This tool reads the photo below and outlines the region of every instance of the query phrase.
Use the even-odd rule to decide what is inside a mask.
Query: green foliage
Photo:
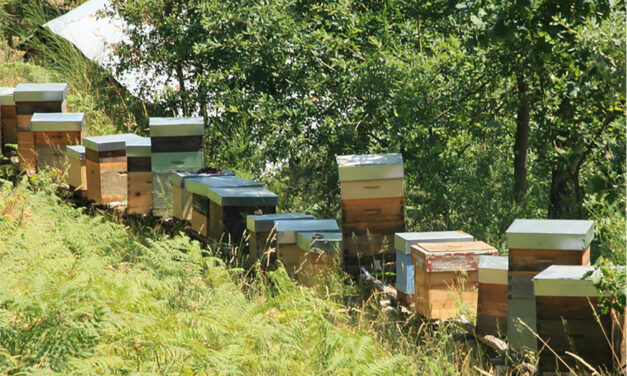
[[[599,302],[599,308],[603,314],[609,313],[610,309],[614,309],[618,312],[624,312],[626,305],[626,294],[627,288],[626,271],[624,266],[617,266],[606,259],[600,258],[596,263],[595,268],[599,272],[594,274],[593,281],[598,290],[603,294]],[[594,273],[590,272],[583,277],[586,278]]]

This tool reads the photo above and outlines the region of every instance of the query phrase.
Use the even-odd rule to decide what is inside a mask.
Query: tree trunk
[[[550,194],[549,211],[549,218],[560,219],[558,218],[571,219],[583,218],[583,191],[580,182],[580,169],[584,159],[583,144],[574,138],[574,137],[561,145],[571,151],[563,157],[564,159],[555,164],[553,168]]]
[[[517,114],[517,124],[514,147],[514,198],[517,203],[521,203],[524,199],[526,195],[528,186],[526,178],[527,174],[527,153],[529,145],[530,122],[530,106],[528,94],[530,88],[523,78],[519,78],[517,86],[519,101],[519,106]]]
[[[178,81],[179,85],[179,96],[181,100],[181,108],[184,116],[189,116],[189,112],[187,106],[187,94],[185,85],[185,81],[182,64],[177,64],[176,71]]]

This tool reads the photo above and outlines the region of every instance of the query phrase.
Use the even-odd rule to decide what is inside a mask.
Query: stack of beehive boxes
[[[195,171],[201,169],[204,165],[203,141],[204,125],[203,118],[150,118],[149,122],[151,142],[152,158],[153,214],[157,216],[170,216],[172,209],[172,186],[170,182],[170,172],[175,171]]]
[[[112,135],[89,137],[83,137],[83,144],[86,149],[87,182],[88,192],[88,199],[99,204],[106,204],[114,202],[122,202],[126,201],[127,195],[127,168],[126,141],[142,138],[134,134],[119,134],[117,135]]]
[[[595,369],[612,370],[612,349],[608,341],[612,325],[609,315],[601,312],[595,312],[601,294],[595,286],[593,280],[596,276],[588,273],[601,274],[589,266],[569,266],[555,265],[549,267],[533,278],[536,307],[537,332],[540,338],[551,347],[552,352],[546,349],[539,353],[539,370],[541,374],[557,372],[569,375],[569,368],[575,370],[576,374],[592,374],[589,369],[576,359],[565,352],[574,353]],[[557,356],[563,359],[558,361]]]
[[[465,242],[432,243],[418,243],[412,247],[412,260],[415,271],[414,301],[416,312],[427,319],[448,319],[458,317],[461,309],[471,312],[477,308],[477,273],[479,257],[485,255],[498,255],[498,251],[488,244],[479,241]]]
[[[66,152],[68,163],[68,172],[67,177],[69,188],[76,196],[86,198],[88,193],[87,184],[87,173],[85,151],[85,147],[81,145],[68,145],[66,148]]]
[[[184,221],[191,221],[192,217],[193,203],[193,196],[191,192],[185,189],[185,181],[191,178],[211,176],[231,176],[235,175],[231,171],[225,170],[220,170],[213,173],[207,173],[180,171],[173,171],[170,176],[170,181],[172,185],[172,200],[173,210],[172,214],[174,218]]]
[[[126,140],[127,172],[128,170],[127,181],[127,212],[130,214],[149,214],[152,206],[152,183],[151,160],[151,139],[147,137]]]
[[[343,251],[342,246],[342,234],[339,232],[296,232],[296,238],[297,246],[300,252],[299,257],[301,261],[296,270],[296,278],[302,285],[311,286],[323,282],[330,274],[338,272],[341,267]]]
[[[209,228],[211,223],[210,218],[210,213],[209,192],[210,188],[235,188],[254,187],[261,188],[263,184],[231,175],[210,175],[208,176],[197,176],[186,179],[185,190],[192,195],[192,213],[191,224],[192,230],[205,237],[209,236]]]
[[[339,232],[339,227],[336,220],[330,219],[313,219],[291,220],[284,220],[280,219],[275,221],[276,240],[277,248],[277,258],[284,266],[290,276],[295,277],[303,261],[302,257],[303,253],[297,244],[297,232],[304,232],[327,233],[335,233]]]
[[[36,167],[35,139],[31,127],[31,119],[34,113],[55,113],[66,112],[67,108],[67,99],[68,85],[65,83],[51,83],[49,84],[18,84],[14,91],[14,98],[16,107],[17,121],[17,134],[18,154],[20,161],[20,167],[23,171],[34,172]]]
[[[36,167],[37,170],[47,168],[56,169],[61,171],[65,171],[65,149],[67,145],[73,145],[81,142],[81,133],[84,123],[84,113],[34,113],[31,119],[31,131],[34,136],[35,157]]]
[[[4,146],[8,144],[17,144],[17,123],[16,110],[14,96],[14,88],[10,87],[0,87],[0,125],[1,129],[0,136],[0,145],[2,148],[3,153],[8,151]]]
[[[460,231],[438,231],[436,232],[406,232],[396,233],[394,239],[394,245],[396,252],[396,285],[399,301],[409,305],[414,301],[414,280],[415,274],[411,256],[411,247],[419,243],[440,243],[444,242],[473,241],[473,236]]]
[[[480,256],[478,274],[478,295],[477,316],[476,323],[477,333],[481,335],[498,335],[507,333],[507,297],[508,275],[508,258],[504,256]]]
[[[252,214],[271,214],[276,212],[276,206],[278,203],[278,196],[266,189],[259,187],[249,187],[225,188],[211,187],[208,192],[209,206],[209,223],[208,236],[216,240],[227,241],[237,244],[243,236],[246,228],[246,216]]]
[[[276,252],[269,253],[271,249],[276,249],[276,242],[275,221],[280,220],[290,220],[311,219],[315,218],[311,215],[306,213],[279,213],[275,214],[249,215],[246,217],[247,229],[250,235],[249,240],[250,265],[260,259],[266,263],[270,263],[276,259]],[[264,254],[268,255],[267,259],[263,259]]]
[[[342,220],[343,244],[345,252],[345,266],[348,272],[358,274],[360,265],[383,265],[388,261],[394,261],[395,256],[394,245],[394,233],[403,232],[405,228],[404,217],[403,188],[403,162],[401,154],[375,154],[370,155],[345,155],[336,157],[338,166],[342,214]]]
[[[590,261],[590,244],[593,238],[593,222],[584,220],[540,220],[518,219],[511,224],[506,233],[509,250],[508,259],[508,336],[511,349],[525,353],[537,351],[537,340],[533,333],[518,321],[523,320],[534,332],[536,329],[536,309],[532,278],[551,265],[588,265]]]

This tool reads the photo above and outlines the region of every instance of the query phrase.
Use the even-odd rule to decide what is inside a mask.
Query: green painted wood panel
[[[204,155],[203,151],[198,151],[196,152],[186,152],[164,153],[154,153],[151,155],[152,159],[152,171],[155,173],[168,173],[174,170],[196,170],[201,169],[204,165]]]

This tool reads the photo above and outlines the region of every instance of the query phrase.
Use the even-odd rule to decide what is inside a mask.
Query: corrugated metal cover
[[[131,139],[126,141],[126,152],[127,156],[132,157],[151,157],[151,139],[148,137],[141,137],[137,139]]]
[[[234,176],[225,176],[216,175],[212,176],[201,176],[186,178],[185,190],[192,193],[203,196],[208,196],[210,188],[226,188],[249,187],[262,187],[264,184]]]
[[[296,232],[339,232],[339,227],[337,221],[333,219],[304,219],[302,220],[275,220],[276,227],[275,230],[277,234],[277,244],[296,244]]]
[[[218,173],[202,173],[200,174],[196,172],[184,171],[172,171],[170,177],[170,181],[175,185],[179,186],[183,188],[185,187],[185,183],[188,179],[193,178],[199,177],[220,176],[234,176],[234,172],[227,170],[222,170]]]
[[[14,90],[16,88],[10,87],[0,87],[0,105],[3,106],[11,106],[15,105],[14,94],[13,96]]]
[[[508,284],[508,257],[504,256],[499,256],[483,255],[479,257],[478,276],[478,283],[499,284],[504,285]]]
[[[402,154],[397,153],[391,154],[373,154],[336,156],[336,161],[338,165],[339,181],[345,181],[371,180],[384,179],[403,178],[404,174]]]
[[[395,233],[394,242],[395,250],[403,252],[410,255],[412,246],[418,243],[425,242],[445,242],[468,241],[473,241],[475,237],[461,231],[436,231],[432,232],[407,232]]]
[[[319,253],[338,254],[342,252],[342,234],[338,232],[296,232],[297,246],[304,251],[315,253]]]
[[[537,219],[516,219],[510,226],[506,232],[508,247],[514,249],[563,250],[584,251],[589,246],[594,236],[594,222],[587,220],[559,220]]]
[[[594,272],[594,267],[590,266],[572,265],[552,265],[537,275],[533,278],[534,292],[536,296],[580,297],[595,297],[601,295],[594,285],[593,278],[598,271]],[[595,273],[584,279],[585,274],[591,271]]]
[[[84,160],[85,158],[85,147],[81,145],[67,145],[66,148],[66,155],[75,159]]]
[[[274,226],[276,220],[290,220],[311,219],[315,218],[311,215],[306,213],[277,213],[275,214],[251,215],[247,215],[247,229],[254,232],[270,232]]]
[[[170,137],[193,136],[202,136],[204,133],[204,122],[202,117],[152,117],[149,119],[150,137]]]
[[[265,188],[255,187],[242,187],[240,188],[209,188],[208,195],[207,195],[210,200],[222,206],[276,206],[278,203],[278,196]]]
[[[134,134],[117,134],[115,135],[93,136],[83,138],[83,145],[88,149],[97,151],[101,151],[124,150],[126,146],[126,140],[141,138],[141,137]]]
[[[60,102],[67,98],[68,90],[68,83],[22,83],[17,85],[14,91],[14,100],[17,102],[41,102],[45,101]]]
[[[81,131],[84,124],[84,113],[34,113],[31,119],[31,131],[35,132],[58,131]]]

